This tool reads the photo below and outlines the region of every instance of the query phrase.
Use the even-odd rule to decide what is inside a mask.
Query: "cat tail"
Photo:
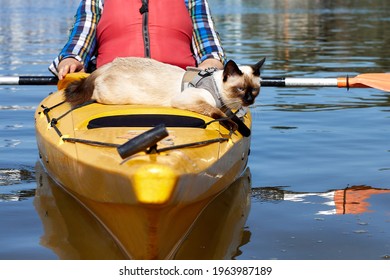
[[[95,86],[94,87],[95,78],[90,76],[91,77],[86,78],[82,78],[73,82],[72,82],[68,85],[64,91],[64,93],[65,101],[69,102],[72,106],[73,107],[84,103],[90,100],[91,100]]]

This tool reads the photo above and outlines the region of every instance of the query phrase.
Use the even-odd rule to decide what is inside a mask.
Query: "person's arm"
[[[193,24],[194,29],[192,42],[194,54],[198,65],[201,68],[215,67],[222,68],[226,59],[219,35],[215,29],[214,23],[207,0],[188,0],[188,8]]]
[[[224,66],[221,60],[212,58],[207,58],[198,65],[198,68],[203,69],[212,68],[223,69]]]
[[[68,73],[85,70],[92,57],[95,55],[96,41],[96,28],[100,18],[103,8],[101,0],[82,0],[75,16],[75,22],[71,30],[69,38],[67,42],[58,56],[49,67],[49,70],[59,77],[61,79]]]

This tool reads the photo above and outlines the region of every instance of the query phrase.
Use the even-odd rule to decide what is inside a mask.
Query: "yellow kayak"
[[[35,112],[37,143],[42,164],[48,174],[67,191],[87,208],[106,228],[131,258],[169,258],[169,254],[183,237],[206,206],[219,194],[242,175],[246,167],[250,148],[250,137],[247,133],[251,126],[251,116],[249,111],[240,119],[247,130],[231,132],[219,122],[209,117],[188,111],[167,107],[156,107],[136,105],[107,105],[92,103],[73,108],[63,100],[63,89],[73,77],[68,75],[68,79],[58,85],[59,90],[45,98]],[[141,240],[149,239],[148,244],[163,244],[163,248],[145,247],[143,253],[134,255],[130,253],[134,247],[143,245],[136,238],[128,239],[131,229],[127,225],[130,219]],[[175,234],[170,230],[175,223]]]
[[[148,107],[137,105],[106,105],[93,103],[72,109],[69,104],[63,101],[62,89],[65,85],[60,83],[58,91],[50,95],[41,102],[35,113],[37,142],[41,159],[48,172],[57,181],[73,193],[99,202],[122,203],[133,205],[165,206],[199,201],[219,193],[242,173],[247,163],[250,143],[250,137],[244,137],[237,131],[232,133],[219,123],[208,117],[188,111],[165,107]],[[168,136],[157,143],[157,147],[138,152],[123,159],[120,154],[120,147],[140,135],[142,143],[137,142],[136,145],[141,145],[149,139],[142,139],[142,134],[161,124],[165,124]],[[243,118],[247,127],[251,127],[251,119],[249,111]]]

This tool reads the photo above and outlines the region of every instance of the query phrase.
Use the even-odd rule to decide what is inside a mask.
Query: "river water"
[[[390,258],[390,110],[390,94],[375,89],[301,88],[286,88],[264,87],[256,103],[251,110],[254,118],[250,159],[248,164],[251,176],[249,196],[251,204],[234,237],[222,255],[213,255],[213,246],[226,239],[229,226],[214,235],[214,241],[191,253],[178,253],[178,257],[188,258],[267,259],[386,259]],[[241,64],[252,63],[263,57],[267,58],[262,75],[268,77],[325,77],[354,76],[361,73],[390,72],[390,5],[389,1],[293,0],[209,0],[216,24],[228,56]],[[0,259],[121,258],[114,245],[107,241],[97,249],[90,239],[80,237],[87,232],[102,240],[108,238],[97,233],[98,225],[90,224],[76,233],[66,227],[72,219],[51,227],[43,223],[42,204],[46,203],[58,213],[63,212],[59,201],[36,194],[36,190],[46,179],[36,164],[38,160],[33,117],[38,102],[56,88],[51,86],[0,86]],[[0,0],[0,76],[21,75],[49,75],[47,67],[65,42],[78,2],[74,0],[62,1]],[[53,193],[59,190],[56,186],[45,186]],[[71,200],[64,208],[75,210]]]

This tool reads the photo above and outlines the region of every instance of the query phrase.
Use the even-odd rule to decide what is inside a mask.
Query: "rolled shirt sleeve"
[[[97,43],[96,34],[96,28],[103,10],[103,1],[99,0],[82,0],[77,10],[75,17],[75,21],[70,33],[68,40],[58,56],[54,60],[49,67],[49,70],[56,75],[58,74],[57,68],[60,61],[66,58],[74,58],[82,63],[86,69],[91,60],[95,56]]]
[[[207,0],[188,0],[188,7],[190,15],[192,19],[194,28],[193,33],[192,45],[194,53],[196,59],[198,64],[209,58],[214,58],[221,61],[224,65],[226,58],[218,32],[216,31],[214,21],[212,17],[209,5]]]

